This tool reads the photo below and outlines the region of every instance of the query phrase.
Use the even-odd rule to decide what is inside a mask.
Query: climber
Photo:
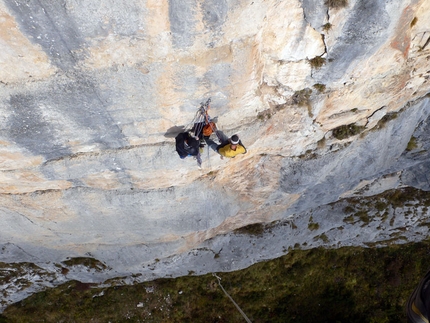
[[[201,104],[192,122],[186,128],[185,126],[186,131],[179,134],[175,137],[176,143],[176,149],[181,159],[183,159],[189,156],[193,156],[197,161],[199,168],[202,164],[201,154],[205,145],[205,139],[209,137],[216,128],[216,124],[210,117],[208,113],[210,101],[210,97],[206,102]]]
[[[183,132],[178,134],[175,138],[176,142],[176,150],[178,153],[181,159],[183,159],[189,156],[194,156],[198,157],[199,153],[199,149],[200,143],[199,137],[189,132]]]
[[[224,157],[233,158],[240,154],[245,154],[247,151],[245,147],[240,140],[238,135],[236,134],[228,138],[222,131],[216,130],[217,135],[220,140],[220,144],[218,145],[211,139],[205,137],[205,139],[209,147],[210,147],[221,155],[221,160]]]

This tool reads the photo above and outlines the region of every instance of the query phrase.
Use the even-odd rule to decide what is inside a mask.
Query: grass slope
[[[426,241],[418,244],[394,245],[383,248],[356,248],[295,250],[280,258],[254,265],[244,270],[228,273],[219,273],[223,286],[253,322],[381,322],[405,322],[405,304],[412,291],[430,266],[430,243]],[[7,308],[0,318],[0,322],[245,322],[243,318],[218,285],[215,277],[210,274],[202,276],[191,276],[172,279],[162,279],[131,286],[115,286],[102,288],[78,282],[70,282],[57,288],[41,292]]]

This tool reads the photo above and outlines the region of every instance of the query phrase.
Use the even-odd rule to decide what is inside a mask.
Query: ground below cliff
[[[239,271],[234,272],[182,277],[174,279],[162,279],[130,286],[110,286],[109,282],[101,286],[70,281],[54,289],[38,293],[8,308],[0,318],[0,322],[12,322],[33,321],[34,317],[43,318],[44,322],[113,322],[244,322],[245,319],[221,288],[221,285],[251,322],[379,322],[404,322],[406,318],[406,302],[430,266],[428,255],[430,244],[426,242],[377,248],[344,247],[340,249],[329,249],[295,250],[280,258],[260,263]]]

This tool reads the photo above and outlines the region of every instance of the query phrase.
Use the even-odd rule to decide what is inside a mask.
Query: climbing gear
[[[203,128],[206,123],[206,119],[208,118],[207,113],[207,111],[209,108],[210,103],[211,99],[210,98],[204,103],[200,103],[200,106],[197,111],[193,119],[190,124],[186,127],[186,130],[189,131],[193,132],[194,135],[200,138],[201,133]]]
[[[176,137],[177,147],[177,152],[183,160],[184,152],[180,151],[184,149],[181,146],[181,136],[186,137],[184,140],[190,140],[194,141],[195,140],[199,142],[199,146],[196,152],[192,151],[191,155],[195,157],[200,168],[202,163],[201,155],[204,147],[206,143],[205,139],[211,136],[214,131],[221,142],[221,138],[218,133],[216,125],[212,120],[208,113],[210,107],[211,97],[206,102],[202,102],[195,115],[193,119],[185,128],[185,132],[180,134]]]
[[[211,121],[203,127],[203,135],[204,137],[208,137],[212,134],[215,129],[216,131],[216,126],[214,122]]]
[[[201,102],[199,107],[191,123],[186,127],[186,131],[192,131],[194,135],[203,140],[202,136],[207,137],[217,130],[216,126],[211,117],[209,116],[208,111],[210,108],[211,97],[205,102]],[[217,134],[218,138],[220,139],[219,135]]]

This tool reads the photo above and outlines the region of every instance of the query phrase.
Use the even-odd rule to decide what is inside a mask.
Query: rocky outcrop
[[[430,4],[424,0],[350,0],[346,7],[334,7],[335,1],[312,0],[264,1],[176,1],[107,1],[100,4],[89,3],[3,0],[0,4],[0,103],[0,182],[1,261],[5,263],[26,262],[39,266],[53,284],[70,279],[99,281],[122,276],[127,283],[156,277],[239,269],[261,260],[279,256],[294,247],[358,245],[421,240],[428,234],[426,200],[420,196],[429,190],[428,171],[429,70]],[[191,157],[181,161],[175,152],[174,135],[192,120],[201,101],[212,97],[211,113],[227,136],[238,132],[249,152],[230,160],[222,160],[213,152],[204,150],[202,170]],[[344,211],[354,198],[372,199],[385,203],[384,213],[378,209]],[[413,206],[392,206],[392,200],[379,194],[408,189],[415,193],[404,198]],[[63,262],[77,258],[95,259],[105,267],[90,271]],[[27,285],[6,300],[12,301],[25,296]]]

